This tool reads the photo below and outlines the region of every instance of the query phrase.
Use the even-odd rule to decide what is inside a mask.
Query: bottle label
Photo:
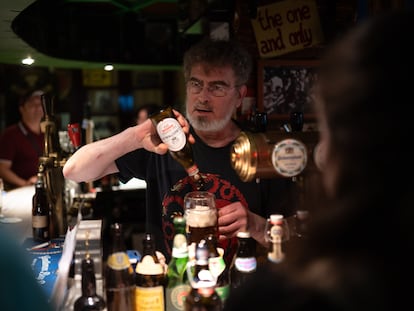
[[[178,285],[172,288],[167,288],[166,293],[167,291],[167,310],[184,310],[184,306],[185,299],[190,291],[191,287],[187,284],[181,284],[183,285]]]
[[[117,252],[108,256],[107,263],[108,267],[109,267],[114,270],[122,270],[127,269],[130,267],[130,263],[129,258],[127,254],[123,252]]]
[[[252,272],[256,270],[257,266],[257,261],[255,257],[252,257],[242,258],[239,257],[235,259],[235,264],[234,262],[235,267],[238,271],[245,272]]]
[[[185,235],[183,234],[177,233],[174,237],[173,243],[172,256],[172,257],[179,258],[183,258],[188,257],[187,239]]]
[[[172,118],[165,118],[157,124],[157,131],[159,135],[161,140],[166,144],[167,144],[170,151],[177,151],[182,150],[186,143],[186,137],[184,132],[182,128],[176,119]]]
[[[32,227],[35,228],[43,228],[48,227],[48,216],[44,215],[46,216],[32,216]]]
[[[293,139],[286,139],[275,145],[272,154],[272,163],[275,170],[281,175],[285,177],[290,177],[295,176],[299,174],[303,171],[306,166],[307,162],[307,154],[305,145],[301,142],[297,140]]]
[[[209,270],[210,270],[212,275],[216,278],[224,271],[226,266],[224,261],[223,257],[219,256],[220,257],[210,257],[208,261]]]
[[[135,295],[135,302],[136,300],[135,309],[137,311],[165,311],[164,304],[164,287],[162,286],[148,287],[144,287],[136,286]]]

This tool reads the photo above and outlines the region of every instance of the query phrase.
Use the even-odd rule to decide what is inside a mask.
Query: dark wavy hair
[[[246,84],[250,77],[252,69],[252,60],[250,55],[246,49],[237,41],[233,39],[228,41],[226,40],[217,40],[207,37],[190,47],[184,54],[183,63],[184,77],[186,82],[190,78],[191,70],[195,64],[202,64],[207,68],[214,68],[230,66],[235,74],[236,85],[241,85]]]

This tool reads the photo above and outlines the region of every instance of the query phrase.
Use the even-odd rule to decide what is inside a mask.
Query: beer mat
[[[49,298],[51,297],[53,289],[58,273],[58,265],[63,252],[64,238],[56,238],[44,243],[40,243],[32,238],[27,238],[23,243],[23,248],[28,251],[31,267],[34,272],[36,280]]]

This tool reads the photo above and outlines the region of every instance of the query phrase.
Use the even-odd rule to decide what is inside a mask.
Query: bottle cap
[[[270,214],[270,219],[271,223],[276,223],[283,219],[284,218],[283,215],[279,214],[272,214],[271,216]]]
[[[241,231],[237,232],[237,237],[240,238],[250,238],[251,236],[250,232],[248,231]]]
[[[164,272],[163,266],[159,263],[155,263],[152,257],[148,255],[147,255],[142,258],[141,262],[138,263],[136,267],[136,273],[146,275],[156,275],[163,274]]]

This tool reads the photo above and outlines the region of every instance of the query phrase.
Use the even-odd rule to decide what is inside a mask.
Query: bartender
[[[42,154],[44,143],[44,136],[41,131],[40,124],[44,114],[42,106],[41,97],[44,91],[38,90],[29,90],[19,101],[19,110],[21,118],[18,123],[12,125],[5,129],[0,138],[0,175],[4,182],[6,191],[15,188],[30,185],[35,183],[37,178],[36,175],[38,170],[39,158]]]

